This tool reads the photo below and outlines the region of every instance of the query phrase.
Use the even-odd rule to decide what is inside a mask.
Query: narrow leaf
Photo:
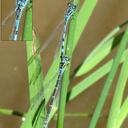
[[[93,68],[101,61],[110,53],[113,48],[119,44],[121,39],[123,35],[123,33],[121,33],[117,36],[115,36],[122,28],[123,27],[128,24],[128,21],[125,21],[124,23],[118,26],[107,35],[96,47],[89,55],[85,60],[80,68],[76,74],[76,76],[79,76],[84,74],[91,70]]]
[[[29,2],[28,7],[27,5],[27,10],[25,18],[25,23],[23,33],[23,38],[22,36],[23,39],[21,40],[32,41],[32,2]]]
[[[118,115],[115,126],[112,128],[120,128],[123,122],[127,116],[128,114],[128,98],[126,98],[123,104],[118,113]]]
[[[112,84],[112,82],[117,71],[120,61],[122,55],[124,50],[125,50],[126,46],[128,42],[128,28],[125,32],[120,44],[119,49],[115,58],[113,62],[112,67],[109,74],[104,86],[98,101],[95,111],[90,123],[89,128],[95,128],[98,120],[100,116],[100,114],[102,110],[106,99],[109,92],[110,88]]]
[[[84,91],[91,86],[100,79],[104,77],[106,74],[110,72],[112,66],[113,60],[113,59],[111,60],[102,66],[86,78],[71,89],[68,94],[68,100],[73,100],[75,98]],[[127,50],[123,53],[120,63],[121,63],[125,60],[128,50]]]
[[[107,126],[107,128],[110,128],[115,126],[117,117],[118,117],[117,114],[120,109],[122,100],[123,98],[123,93],[126,86],[126,84],[128,77],[128,69],[127,71],[128,67],[128,51],[127,54],[126,52],[127,56],[123,64],[120,75],[118,81],[114,95],[111,108],[110,110]]]
[[[85,0],[83,3],[78,15],[77,19],[76,28],[74,39],[74,43],[73,48],[74,50],[76,45],[77,45],[78,41],[80,38],[84,29],[85,29],[85,27],[87,24],[94,9],[97,3],[97,0]]]

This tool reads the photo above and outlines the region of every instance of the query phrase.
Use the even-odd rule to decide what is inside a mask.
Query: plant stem
[[[125,118],[127,117],[128,113],[128,98],[126,98],[118,113],[118,115],[115,126],[114,128],[120,128]]]
[[[25,114],[11,109],[6,109],[0,108],[0,114],[6,115],[9,116],[13,115],[16,116],[23,117]]]
[[[92,69],[93,68],[107,56],[112,50],[116,46],[120,43],[120,40],[123,34],[123,32],[121,32],[117,37],[117,35],[123,27],[124,28],[128,23],[128,21],[123,22],[121,25],[119,25],[110,32],[97,46],[89,55],[82,64],[79,69],[76,73],[75,76],[77,77],[82,75],[86,73]]]
[[[0,114],[7,115],[12,115],[13,110],[8,109],[4,109],[0,108]]]
[[[110,127],[114,128],[115,124],[116,124],[116,120],[118,115],[117,113],[119,112],[123,96],[124,89],[125,89],[128,76],[128,69],[127,71],[128,67],[128,53],[127,51],[127,56],[123,64],[119,78],[116,88],[112,103],[109,115],[107,126],[107,128],[112,128]]]
[[[32,41],[32,2],[28,4],[27,9],[26,15],[25,18],[25,23],[24,27],[23,32],[22,40],[28,41]]]
[[[94,9],[96,5],[98,0],[84,0],[83,4],[81,8],[77,17],[76,30],[73,32],[75,33],[73,46],[73,50],[74,50],[76,45],[77,45],[78,41],[79,40],[81,36],[83,31],[84,31],[85,27],[87,24]]]

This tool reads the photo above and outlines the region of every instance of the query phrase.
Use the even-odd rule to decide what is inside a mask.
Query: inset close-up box
[[[31,41],[32,39],[32,0],[1,0],[1,40],[4,41],[9,41],[7,40],[16,41]]]

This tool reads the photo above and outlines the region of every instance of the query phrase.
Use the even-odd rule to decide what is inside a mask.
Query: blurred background
[[[0,65],[0,82],[1,80],[0,89],[0,107],[8,108],[12,108],[21,111],[27,111],[29,106],[28,95],[28,80],[27,76],[26,55],[25,42],[17,43],[1,41],[0,44],[0,53],[1,51],[0,58],[1,58]],[[81,37],[73,55],[71,74],[76,67],[82,62],[95,47],[105,36],[108,33],[115,27],[123,22],[128,19],[128,10],[127,6],[128,4],[128,0],[98,0],[98,3],[86,27],[86,28]],[[41,54],[43,71],[44,75],[46,74],[52,62],[55,53],[59,43],[60,37],[63,27],[62,22],[65,10],[66,10],[68,0],[58,0],[54,1],[42,0],[34,0],[33,5],[33,25],[36,32],[40,40],[42,48]],[[69,103],[68,103],[66,108],[66,112],[74,113],[76,112],[80,113],[84,112],[93,113],[96,104],[100,94],[103,85],[105,80],[106,80],[106,76],[93,86],[89,88],[80,95],[75,99]],[[91,117],[73,117],[75,118],[65,117],[65,128],[87,128]],[[97,128],[105,128],[106,121],[109,108],[110,107],[116,81],[117,81],[118,77],[119,70],[116,76],[115,81],[112,88],[107,100],[106,104],[105,104],[102,117],[98,123]],[[19,128],[22,119],[16,117],[12,117],[0,116],[0,128]],[[8,9],[6,11],[5,15],[9,14],[13,7],[15,2],[12,4],[13,0],[9,0],[2,8],[8,5]],[[71,86],[73,86],[79,81],[84,78],[92,72],[92,71],[77,79],[72,82]],[[109,59],[115,55],[116,49],[115,49],[110,56],[105,59],[104,62],[100,63],[94,70],[99,67]],[[54,119],[48,128],[55,128],[55,121]],[[128,124],[128,120],[126,120],[122,128],[127,128]],[[126,96],[128,92],[126,88],[125,95]],[[46,44],[49,44],[47,48]],[[83,0],[81,0],[82,5]],[[11,24],[12,20],[11,22],[7,24]],[[7,33],[9,31],[6,29]]]

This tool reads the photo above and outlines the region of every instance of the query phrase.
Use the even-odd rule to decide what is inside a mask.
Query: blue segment
[[[16,31],[18,31],[20,23],[20,20],[16,20]]]

